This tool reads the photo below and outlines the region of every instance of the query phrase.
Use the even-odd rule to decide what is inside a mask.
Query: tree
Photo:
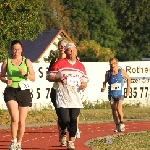
[[[105,0],[100,0],[102,1],[96,0],[92,0],[88,1],[89,5],[87,5],[86,10],[86,11],[89,17],[88,27],[90,31],[90,39],[97,41],[101,46],[109,48],[112,50],[116,49],[118,45],[121,41],[121,39],[122,33],[120,29],[118,29],[116,16],[115,15],[113,11],[112,11],[110,6],[108,5],[107,4]]]
[[[68,29],[70,29],[70,21],[68,16],[70,15],[70,11],[66,10],[65,9],[64,4],[63,6],[62,0],[45,0],[44,3],[43,11],[40,13],[40,17],[42,21],[45,26],[45,29],[49,30],[50,29],[65,29],[68,33]]]
[[[42,10],[43,6],[43,1],[39,0],[33,0],[35,1],[27,0],[18,0],[20,1],[12,0],[4,0],[6,1],[2,1],[0,5],[0,47],[3,49],[8,49],[10,46],[10,42],[15,39],[33,40],[37,37],[37,35],[43,31],[43,26],[39,18],[39,12]]]
[[[56,16],[55,13],[55,8],[54,3],[55,5],[55,0],[45,0],[44,3],[44,5],[43,9],[40,13],[40,19],[44,25],[44,26],[46,30],[53,29],[58,29],[62,28],[62,23],[58,21]]]
[[[88,28],[88,15],[85,10],[87,3],[88,5],[87,0],[78,0],[74,1],[70,0],[63,0],[63,5],[65,6],[65,10],[69,12],[70,12],[69,17],[71,25],[71,28],[67,30],[68,33],[77,43],[82,40],[87,39],[89,40],[90,38],[90,32]]]
[[[71,11],[70,12],[70,16],[71,26],[72,28],[70,29],[71,37],[74,37],[78,42],[85,39],[90,40],[94,40],[102,46],[107,47],[114,50],[118,45],[121,41],[122,32],[121,31],[117,26],[117,20],[114,13],[109,5],[107,5],[105,0],[79,0],[74,1],[70,0],[63,0],[66,9]]]
[[[5,59],[7,58],[8,54],[6,50],[2,49],[0,49],[0,63]]]
[[[80,59],[80,61],[87,62],[100,62],[100,61],[104,62],[108,61],[111,57],[114,57],[115,53],[115,52],[110,50],[109,48],[105,48],[101,47],[98,43],[93,40],[84,40],[80,42],[78,47],[76,48],[79,50],[79,54],[78,55]]]
[[[121,29],[123,33],[121,45],[120,43],[117,50],[117,57],[121,60],[141,60],[142,57],[150,57],[150,25],[149,27],[150,21],[150,1],[148,0],[138,0],[134,1],[128,0],[107,0],[107,2],[115,13],[118,20],[118,25],[119,29]]]

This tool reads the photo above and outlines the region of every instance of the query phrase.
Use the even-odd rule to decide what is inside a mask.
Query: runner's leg
[[[60,116],[60,121],[61,119],[59,126],[60,124],[61,132],[61,138],[60,145],[62,146],[66,146],[66,128],[68,127],[70,119],[69,116],[69,108],[58,108],[60,114],[59,118]]]
[[[109,96],[110,106],[111,106],[112,114],[114,121],[116,125],[116,130],[115,128],[114,132],[119,132],[120,128],[118,127],[120,127],[118,118],[117,107],[117,101],[115,101],[115,99],[111,96]]]
[[[122,105],[124,97],[123,95],[121,96],[119,96],[119,100],[117,104],[117,111],[120,122],[120,131],[125,131],[125,126],[123,120],[123,114]]]
[[[77,117],[78,117],[80,112],[80,108],[70,108],[69,111],[70,120],[68,129],[69,133],[69,137],[68,148],[73,148],[71,149],[75,148],[74,144],[76,132],[77,132]]]

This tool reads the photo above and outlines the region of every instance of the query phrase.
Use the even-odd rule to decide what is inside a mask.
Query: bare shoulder
[[[105,76],[106,77],[108,77],[108,72],[110,71],[106,71]]]
[[[4,66],[8,65],[7,64],[7,59],[5,59],[2,64]]]
[[[26,58],[26,65],[31,68],[32,67],[32,63],[30,59]]]
[[[28,58],[26,58],[26,63],[28,64],[32,64],[31,60]]]
[[[105,78],[108,78],[108,75],[109,71],[106,71],[105,76]]]
[[[1,72],[5,71],[3,72],[5,72],[7,67],[7,59],[5,59],[2,64],[1,67]]]
[[[126,71],[123,69],[121,69],[122,78],[123,77],[124,77],[128,79],[130,78]]]
[[[108,71],[106,71],[106,74],[108,74]]]
[[[127,74],[125,73],[127,72],[123,69],[121,69],[122,76],[123,75]]]

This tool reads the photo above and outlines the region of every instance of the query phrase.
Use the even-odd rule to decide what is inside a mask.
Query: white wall
[[[129,97],[125,98],[124,102],[127,103],[136,103],[140,102],[144,105],[148,105],[150,101],[150,66],[149,62],[120,62],[119,65],[120,66],[127,71],[127,72],[133,80],[132,81],[131,88],[132,92],[131,92]],[[94,102],[98,100],[102,101],[103,100],[107,100],[108,94],[107,95],[107,90],[103,93],[101,93],[101,90],[102,84],[104,80],[105,73],[109,68],[109,63],[105,62],[84,62],[85,67],[90,81],[89,82],[87,89],[82,93],[83,97],[83,100],[88,100],[92,102]],[[34,63],[33,66],[35,71],[36,77],[36,81],[33,83],[31,83],[31,87],[32,87],[31,91],[33,92],[33,103],[37,103],[36,104],[41,106],[49,104],[50,100],[49,94],[50,92],[50,88],[52,87],[52,83],[48,82],[45,78],[46,76],[46,72],[49,65],[48,63]],[[4,83],[0,82],[0,104],[4,104],[3,107],[5,107],[5,104],[3,100],[2,92],[3,92],[6,85]],[[144,80],[143,77],[147,77]],[[135,78],[139,78],[140,79],[135,79]],[[126,84],[125,82],[125,86],[126,88]]]

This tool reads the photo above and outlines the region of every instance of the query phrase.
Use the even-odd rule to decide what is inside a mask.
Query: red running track
[[[68,148],[64,147],[60,147],[59,144],[58,139],[58,135],[57,126],[45,126],[41,127],[32,127],[26,128],[26,131],[23,140],[22,145],[22,149],[25,150],[64,150]],[[115,127],[113,123],[101,123],[97,124],[80,124],[79,127],[82,133],[81,134],[81,138],[76,140],[75,144],[76,148],[76,150],[89,150],[91,149],[86,146],[85,142],[93,138],[105,136],[114,134],[114,127]],[[139,121],[137,122],[127,122],[125,123],[126,127],[126,131],[124,132],[136,132],[150,130],[150,121]],[[7,150],[11,139],[10,130],[0,130],[0,150]]]

